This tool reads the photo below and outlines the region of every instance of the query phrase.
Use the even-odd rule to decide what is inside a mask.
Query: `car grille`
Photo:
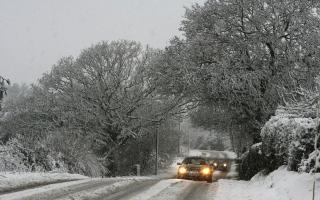
[[[188,167],[187,170],[190,171],[200,171],[200,168],[196,167]]]

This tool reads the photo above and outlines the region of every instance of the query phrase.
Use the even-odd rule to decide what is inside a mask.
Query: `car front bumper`
[[[189,171],[183,174],[179,174],[179,173],[177,174],[178,178],[193,179],[207,180],[208,179],[212,177],[212,173],[206,174],[201,173],[199,172]]]

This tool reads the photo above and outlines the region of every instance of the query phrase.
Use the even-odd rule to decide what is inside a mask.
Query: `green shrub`
[[[267,161],[265,156],[261,151],[261,143],[259,143],[254,145],[248,151],[242,155],[241,160],[239,167],[239,175],[240,179],[246,180],[250,180],[253,176],[262,170],[265,170],[266,168],[266,163]]]

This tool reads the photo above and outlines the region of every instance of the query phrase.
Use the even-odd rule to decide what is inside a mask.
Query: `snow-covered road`
[[[181,161],[182,157],[177,159],[170,168],[160,172],[159,176],[139,177],[96,178],[90,178],[82,176],[69,176],[68,179],[73,181],[55,184],[56,180],[61,180],[62,176],[44,174],[14,174],[11,176],[5,175],[6,178],[0,179],[0,200],[42,200],[40,199],[51,200],[85,199],[102,200],[169,200],[197,199],[202,200],[213,199],[218,187],[218,183],[216,182],[209,184],[205,182],[194,181],[188,180],[174,179],[178,167],[176,163]],[[202,156],[209,156],[210,151],[198,151],[194,150],[190,153],[199,154]],[[218,171],[214,175],[214,179],[218,179],[226,176],[226,174]],[[224,153],[218,152],[224,158],[229,157]],[[35,183],[40,187],[34,187]],[[216,158],[218,154],[214,152]],[[33,181],[30,177],[33,177]]]
[[[123,192],[117,193],[108,197],[102,198],[100,199],[107,200],[188,200],[192,200],[196,199],[201,200],[213,199],[213,194],[216,189],[217,184],[209,184],[204,182],[200,182],[184,180],[172,179],[166,180],[161,180],[157,182],[153,182],[152,184],[145,184],[141,187],[137,186],[136,189],[132,188],[128,189],[129,190]]]
[[[73,200],[77,199],[82,200],[86,199],[99,200],[176,200],[181,200],[196,199],[201,200],[214,199],[214,195],[217,189],[217,183],[210,184],[203,182],[175,179],[163,179],[141,178],[133,179],[135,178],[124,178],[122,179],[89,179],[77,181],[55,184],[45,186],[7,194],[0,195],[0,200],[39,200],[43,199],[48,200]]]
[[[315,200],[320,200],[320,174],[310,174],[287,171],[285,165],[266,176],[258,174],[249,181],[244,181],[228,179],[221,179],[210,184],[205,182],[178,179],[162,178],[154,176],[146,177],[128,177],[106,178],[85,178],[78,180],[61,183],[56,183],[9,193],[0,193],[0,200],[96,200],[195,200],[193,199],[202,200],[267,200],[292,200],[311,199],[313,184],[315,180]],[[223,178],[223,172],[214,174]]]
[[[213,177],[215,181],[212,184],[204,182],[188,180],[184,180],[172,178],[176,175],[177,169],[176,160],[170,168],[161,172],[156,176],[139,177],[135,176],[127,177],[103,178],[91,178],[79,175],[52,173],[0,173],[0,200],[196,200],[271,200],[292,200],[311,199],[313,192],[313,184],[315,181],[315,199],[320,200],[320,174],[310,174],[287,171],[286,166],[283,166],[266,176],[262,174],[258,174],[249,181],[245,181],[237,180],[236,165],[232,164],[229,172],[215,171]],[[207,151],[191,151],[201,155],[211,153]],[[220,157],[225,157],[228,153],[220,153]],[[67,181],[61,183],[60,181]]]

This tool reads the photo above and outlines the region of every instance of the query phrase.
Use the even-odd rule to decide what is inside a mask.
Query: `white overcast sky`
[[[203,4],[204,0],[0,0],[0,75],[10,79],[12,82],[23,83],[33,83],[45,72],[49,71],[52,65],[56,63],[59,58],[70,55],[77,56],[81,50],[103,40],[108,40],[127,39],[139,41],[143,44],[149,44],[151,47],[162,48],[168,44],[169,39],[176,35],[181,35],[178,30],[185,11],[184,7],[189,7],[195,3]]]

